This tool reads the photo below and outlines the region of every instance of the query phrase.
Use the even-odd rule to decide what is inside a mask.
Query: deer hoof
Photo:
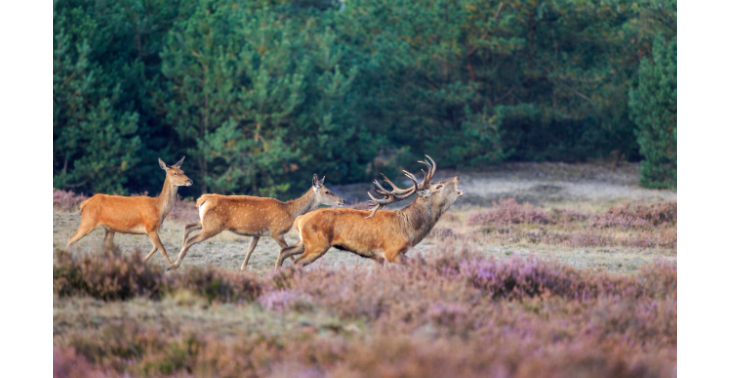
[[[176,265],[171,265],[166,268],[166,271],[172,271],[177,269],[179,267]]]

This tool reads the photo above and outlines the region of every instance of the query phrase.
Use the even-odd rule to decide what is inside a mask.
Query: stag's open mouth
[[[457,181],[455,186],[456,192],[458,196],[461,196],[465,193],[461,190],[459,190],[460,178],[457,178]]]

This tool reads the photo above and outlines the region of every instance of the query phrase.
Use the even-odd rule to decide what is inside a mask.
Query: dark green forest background
[[[308,187],[313,172],[326,176],[329,184],[367,181],[380,171],[392,172],[428,152],[443,167],[478,168],[506,161],[641,161],[642,184],[651,187],[676,187],[676,1],[631,0],[532,0],[349,0],[345,1],[143,0],[91,1],[54,1],[54,187],[78,192],[157,193],[163,180],[156,160],[158,156],[172,163],[187,154],[184,170],[196,183],[185,196],[208,192],[289,196]]]

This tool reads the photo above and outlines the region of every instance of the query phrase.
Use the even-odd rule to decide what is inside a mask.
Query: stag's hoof
[[[166,268],[166,271],[172,271],[178,269],[178,265],[171,265]]]

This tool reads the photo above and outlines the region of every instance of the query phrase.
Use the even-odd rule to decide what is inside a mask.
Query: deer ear
[[[172,166],[172,167],[179,168],[180,168],[182,164],[185,159],[185,156],[183,156],[179,161]]]
[[[318,175],[316,173],[313,175],[312,184],[312,185],[315,190],[319,188],[320,187],[320,183],[318,179]]]
[[[161,158],[158,158],[158,162],[161,168],[166,171],[169,169],[167,165],[165,163]]]
[[[319,185],[321,185],[319,186],[324,185],[325,177],[327,176],[323,176],[321,180],[319,180]]]

